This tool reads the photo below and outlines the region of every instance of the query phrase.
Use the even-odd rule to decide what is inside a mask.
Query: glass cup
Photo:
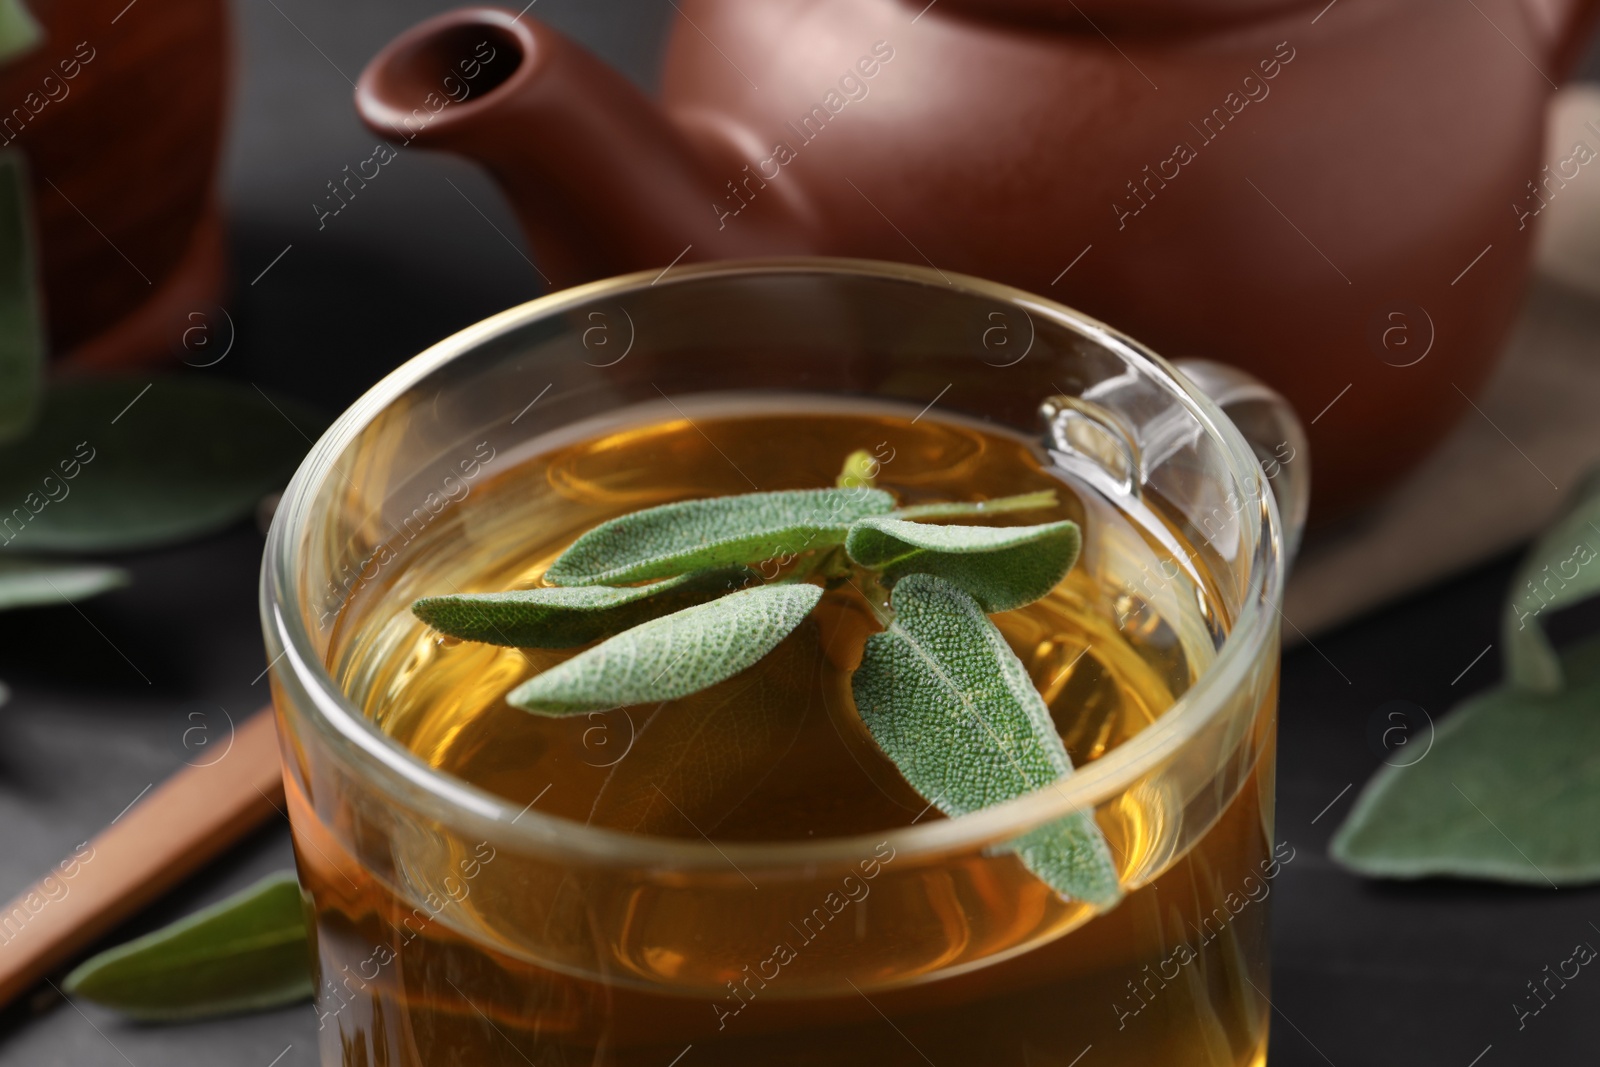
[[[315,445],[282,500],[265,549],[262,608],[296,852],[313,932],[322,1063],[331,1065],[598,1064],[646,1067],[811,1064],[1059,1065],[1264,1063],[1268,1022],[1268,896],[1292,849],[1273,842],[1273,769],[1281,584],[1305,515],[1309,468],[1303,431],[1281,399],[1237,370],[1204,362],[1169,364],[1106,325],[1034,295],[971,278],[897,264],[838,260],[773,260],[691,266],[603,281],[550,295],[481,322],[409,360],[370,390]],[[1165,714],[1055,787],[973,814],[860,837],[762,842],[640,836],[585,825],[507,800],[439,771],[385,734],[351,697],[351,666],[369,636],[349,610],[404,560],[414,531],[468,507],[471,480],[484,465],[533,462],[561,432],[635,403],[793,393],[838,395],[930,407],[1039,439],[1055,468],[1138,522],[1159,565],[1140,569],[1087,529],[1082,565],[1095,579],[1096,610],[1122,626],[1190,614],[1205,624],[1178,636],[1201,669]],[[1119,850],[1124,899],[1106,912],[1056,896],[1025,875],[1005,843],[1075,811],[1090,811]]]

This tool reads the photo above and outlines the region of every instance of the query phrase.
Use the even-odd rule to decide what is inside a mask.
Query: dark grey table
[[[1498,678],[1496,650],[1464,669],[1496,637],[1497,607],[1511,573],[1507,558],[1355,624],[1285,657],[1277,834],[1298,850],[1276,886],[1273,1067],[1422,1063],[1452,1066],[1591,1062],[1600,1032],[1599,988],[1576,983],[1519,1032],[1511,1004],[1543,966],[1566,957],[1575,941],[1596,938],[1600,893],[1451,884],[1377,885],[1349,876],[1324,858],[1327,839],[1379,759],[1367,742],[1369,721],[1388,700],[1409,699],[1435,715]],[[237,286],[228,306],[238,328],[237,346],[217,370],[339,410],[403,357],[483,316],[539,294],[503,201],[470,164],[407,152],[320,231],[313,204],[343,167],[370,156],[374,141],[354,120],[350,80],[390,36],[447,4],[434,0],[242,0],[235,4],[241,70],[226,175]],[[254,597],[262,536],[245,524],[196,544],[130,558],[135,585],[81,606],[0,615],[0,675],[12,688],[0,758],[0,896],[9,897],[186,760],[185,730],[249,712],[266,701]],[[42,990],[0,1015],[0,1067],[269,1067],[315,1065],[315,1019],[309,1007],[174,1028],[135,1027]],[[650,87],[671,6],[666,0],[541,0],[536,11]],[[131,937],[292,863],[285,825],[268,826],[113,938]],[[246,284],[283,253],[257,285]]]

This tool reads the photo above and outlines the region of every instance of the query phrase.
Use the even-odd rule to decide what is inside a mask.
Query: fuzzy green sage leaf
[[[804,620],[820,600],[822,588],[808,584],[773,584],[748,589],[641,624],[525,681],[507,696],[508,703],[525,710],[558,715],[670,700],[694,693],[740,673],[764,657]]]
[[[1072,772],[1072,765],[1049,712],[1023,666],[976,601],[954,585],[932,574],[911,574],[895,586],[890,599],[895,618],[886,631],[868,637],[860,666],[851,677],[856,706],[873,737],[913,788],[947,815],[960,816],[1053,786]],[[1077,812],[1032,832],[1010,846],[1030,870],[1061,894],[1105,908],[1120,898],[1121,890],[1107,844],[1089,812]]]
[[[1600,881],[1600,737],[1600,641],[1590,641],[1562,654],[1560,664],[1567,688],[1556,694],[1538,694],[1513,685],[1498,687],[1466,701],[1435,729],[1431,750],[1407,764],[1386,766],[1368,782],[1330,844],[1333,859],[1364,875],[1403,879],[1451,875],[1549,887]]]
[[[859,488],[755,493],[686,501],[649,508],[609,520],[584,533],[551,565],[544,577],[553,584],[567,586],[628,583],[735,564],[751,563],[841,544],[851,523],[861,517],[887,513],[894,508],[894,498],[882,490]]]
[[[1048,594],[1070,570],[1080,551],[1081,538],[1078,526],[1070,521],[1023,527],[987,527],[925,524],[880,516],[857,520],[847,535],[846,550],[856,563],[881,570],[884,584],[891,586],[907,575],[917,573],[935,574],[967,592],[989,613],[1019,608]]]
[[[293,872],[280,872],[235,895],[154,932],[94,956],[72,971],[63,983],[67,992],[136,1019],[150,1021],[175,1021],[257,1010],[293,1003],[310,997],[314,991],[300,891]]]
[[[722,596],[747,584],[757,576],[744,567],[697,572],[668,579],[651,585],[631,587],[584,586],[539,588],[491,594],[463,594],[422,598],[411,605],[415,616],[442,633],[464,640],[511,647],[556,649],[576,647],[618,633],[649,620]]]

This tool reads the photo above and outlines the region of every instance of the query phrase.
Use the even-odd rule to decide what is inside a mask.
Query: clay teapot
[[[994,278],[1079,307],[1173,357],[1201,357],[1240,365],[1284,392],[1310,425],[1317,468],[1316,512],[1323,520],[1360,504],[1416,463],[1464,411],[1488,375],[1518,305],[1537,215],[1574,175],[1542,168],[1544,102],[1585,41],[1600,0],[1310,0],[683,0],[668,49],[658,104],[581,47],[525,13],[470,7],[426,21],[395,40],[365,69],[355,98],[363,120],[385,139],[461,153],[491,170],[517,212],[542,272],[555,286],[691,260],[801,253],[895,259]]]
[[[27,0],[45,35],[30,52],[0,68],[0,147],[23,152],[31,179],[31,201],[44,288],[50,350],[56,357],[79,366],[107,367],[170,360],[180,349],[191,314],[210,311],[225,286],[228,271],[217,184],[229,90],[230,46],[226,3],[221,0],[166,0],[159,6],[130,6],[126,0]]]

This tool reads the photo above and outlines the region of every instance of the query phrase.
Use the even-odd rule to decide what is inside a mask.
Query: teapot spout
[[[602,276],[667,265],[695,244],[693,259],[741,253],[704,240],[716,186],[694,146],[653,102],[587,50],[547,26],[502,8],[476,7],[450,12],[419,24],[390,43],[364,70],[356,91],[357,111],[370,130],[393,141],[454,152],[478,161],[495,176],[513,206],[546,279],[559,287]]]

